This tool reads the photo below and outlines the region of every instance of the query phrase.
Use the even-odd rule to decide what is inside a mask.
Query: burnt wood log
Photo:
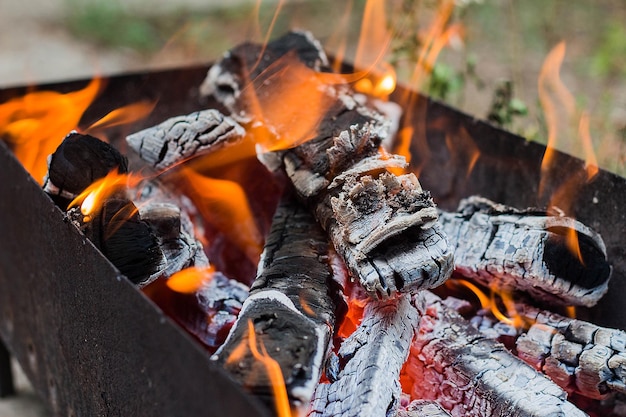
[[[440,212],[440,221],[454,249],[455,271],[488,287],[513,291],[524,291],[541,300],[567,305],[593,306],[607,292],[611,269],[606,257],[606,249],[600,236],[588,227],[572,218],[549,214],[544,211],[523,211],[497,204],[480,197],[471,197],[461,202],[457,213]],[[580,258],[574,254],[571,246],[578,242]]]
[[[430,292],[424,292],[426,303],[421,302],[414,296],[421,315],[418,333],[411,346],[411,352],[404,371],[414,382],[411,394],[412,398],[435,400],[454,416],[473,415],[506,416],[584,416],[585,414],[567,401],[567,393],[546,377],[508,351],[504,345],[484,336],[457,313],[443,304],[440,299]]]
[[[197,155],[206,150],[214,151],[230,144],[242,141],[245,134],[244,129],[233,119],[222,114],[216,110],[206,110],[172,118],[154,127],[138,132],[127,137],[127,142],[139,155],[144,160],[157,170],[163,170]]]
[[[333,273],[331,265],[331,250],[326,236],[306,209],[288,197],[284,197],[274,217],[270,233],[262,254],[257,277],[250,290],[250,295],[244,303],[236,323],[224,344],[212,358],[221,365],[248,390],[271,405],[273,395],[271,383],[263,366],[251,353],[248,327],[251,322],[257,337],[270,356],[280,365],[290,403],[297,406],[308,404],[321,374],[321,370],[335,323],[335,302],[337,285],[333,283]]]
[[[626,332],[621,330],[606,328],[584,321],[570,318],[517,303],[517,310],[522,317],[532,324],[528,330],[517,339],[516,346],[519,357],[543,372],[567,390],[577,392],[587,397],[601,399],[614,392],[626,394]]]
[[[73,208],[68,211],[68,217],[74,222],[102,253],[112,263],[132,282],[140,286],[146,285],[158,277],[165,261],[156,237],[147,223],[141,219],[137,207],[128,199],[116,196],[106,200],[100,209],[86,218],[81,212],[79,208]]]
[[[122,174],[128,172],[128,166],[127,159],[114,147],[93,136],[80,134],[72,130],[65,138],[48,160],[48,171],[44,180],[43,188],[61,209],[66,210],[70,202],[95,181],[106,176],[111,171],[115,169]]]
[[[161,274],[167,277],[183,269],[194,266],[201,267],[210,265],[202,244],[195,236],[194,226],[186,210],[180,209],[190,204],[168,193],[165,186],[154,180],[142,183],[137,191],[137,201],[141,218],[149,225],[158,241],[158,245],[164,256],[165,261],[161,268]]]
[[[372,300],[365,306],[363,320],[355,331],[340,346],[337,359],[331,362],[335,368],[326,373],[332,381],[328,383],[319,383],[308,416],[320,417],[325,416],[376,416],[393,415],[398,408],[402,391],[399,380],[401,369],[409,353],[409,348],[419,320],[418,311],[411,305],[408,294],[395,299],[382,301]]]
[[[293,141],[294,147],[277,154],[300,197],[313,211],[352,273],[372,296],[383,299],[400,293],[439,286],[452,272],[452,254],[441,229],[436,226],[437,214],[429,193],[424,191],[413,174],[395,175],[388,171],[406,166],[403,158],[378,152],[382,141],[391,137],[391,123],[372,105],[354,94],[348,85],[335,75],[331,85],[323,75],[328,69],[328,61],[318,42],[308,33],[292,32],[264,46],[246,43],[230,51],[211,68],[201,88],[202,93],[211,94],[229,109],[233,118],[244,124],[250,135],[262,131],[266,135],[272,135],[279,144],[291,135],[291,130],[309,110],[296,108],[288,103],[284,104],[279,115],[262,111],[281,101],[281,92],[307,86],[324,105],[320,119],[311,129]],[[288,112],[289,117],[283,117],[282,111]]]

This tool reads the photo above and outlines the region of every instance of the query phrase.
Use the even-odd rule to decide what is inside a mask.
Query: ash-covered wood
[[[405,407],[401,408],[395,415],[395,417],[451,417],[451,415],[436,402],[427,400],[414,400]]]
[[[321,111],[320,118],[311,129],[295,139],[296,146],[278,155],[299,196],[313,211],[352,273],[372,296],[383,299],[397,294],[439,286],[452,272],[452,255],[441,229],[428,230],[436,223],[437,214],[429,193],[423,190],[414,174],[394,175],[387,170],[406,166],[405,160],[398,156],[389,156],[379,152],[380,143],[391,136],[391,124],[371,103],[356,96],[347,84],[336,75],[332,84],[327,81],[328,61],[318,42],[306,32],[292,32],[266,45],[244,44],[230,51],[211,68],[200,90],[206,94],[211,94],[231,111],[232,117],[243,123],[249,132],[263,130],[279,143],[292,134],[291,130],[312,111]],[[267,112],[283,99],[282,92],[308,86],[323,109],[294,108],[293,104],[285,103],[278,113]],[[407,263],[404,254],[422,252],[418,262]],[[285,111],[290,117],[281,117]]]
[[[606,328],[584,321],[570,318],[544,311],[525,305],[517,304],[519,314],[532,324],[526,333],[521,335],[516,342],[518,356],[543,372],[567,390],[577,392],[587,397],[598,399],[605,398],[608,394],[616,392],[626,394],[626,332],[621,330]]]
[[[484,336],[457,313],[447,307],[433,293],[425,292],[425,304],[416,302],[422,314],[417,335],[412,344],[410,355],[404,370],[405,375],[414,381],[411,394],[412,398],[435,400],[454,416],[478,415],[497,416],[585,416],[583,412],[567,401],[567,394],[553,382],[530,366],[511,354],[502,344]]]
[[[169,119],[159,124],[128,136],[127,141],[131,148],[138,153],[140,157],[157,170],[162,170],[199,154],[208,149],[214,150],[242,140],[245,134],[244,129],[233,119],[220,113],[219,111],[211,109],[192,113],[188,115],[180,116]]]
[[[111,171],[115,169],[120,173],[128,173],[127,159],[114,147],[93,136],[81,134],[74,131],[68,134],[48,160],[48,171],[44,181],[43,190],[50,195],[58,206],[65,210],[73,199],[95,181],[106,176]]]
[[[418,311],[411,305],[408,294],[392,300],[372,300],[365,306],[363,320],[356,330],[341,344],[337,359],[331,362],[335,368],[326,374],[333,376],[329,383],[319,383],[308,416],[320,417],[325,416],[378,416],[393,415],[398,408],[402,392],[399,380],[400,372],[409,352],[409,347],[419,320]]]
[[[119,197],[113,197],[105,201],[98,212],[90,216],[87,222],[77,207],[69,210],[68,215],[103,254],[112,263],[132,282],[141,286],[150,282],[159,276],[165,260],[159,247],[157,239],[149,225],[141,219],[138,209],[130,200]]]
[[[588,227],[572,218],[548,214],[544,211],[522,211],[493,203],[481,197],[471,197],[462,202],[457,213],[440,213],[440,221],[454,249],[455,271],[488,287],[510,290],[524,291],[541,300],[567,305],[594,306],[607,290],[611,269],[606,257],[606,249],[600,236]],[[580,259],[575,253],[574,245],[580,249]]]
[[[272,387],[262,364],[252,356],[249,346],[248,323],[253,323],[257,339],[280,366],[290,401],[295,405],[308,404],[321,374],[321,370],[335,323],[335,292],[338,286],[334,284],[331,263],[332,251],[325,235],[308,211],[290,198],[285,196],[277,211],[260,261],[258,274],[236,322],[225,343],[212,358],[220,364],[247,389],[271,404],[273,395]]]

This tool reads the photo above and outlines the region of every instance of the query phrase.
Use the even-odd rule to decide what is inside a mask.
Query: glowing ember
[[[84,89],[78,91],[65,94],[49,91],[33,92],[0,105],[0,138],[5,140],[15,155],[32,177],[42,184],[47,168],[46,162],[48,155],[52,154],[68,132],[76,128],[84,112],[93,101],[100,89],[100,80],[96,78],[89,83]]]
[[[214,267],[206,267],[202,268],[194,267],[189,267],[174,274],[166,281],[166,285],[172,290],[179,293],[188,294],[193,294],[208,281],[211,280],[215,272]]]

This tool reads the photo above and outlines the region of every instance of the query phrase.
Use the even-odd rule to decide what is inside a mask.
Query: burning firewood
[[[512,291],[524,291],[544,301],[567,305],[594,306],[607,290],[611,269],[607,261],[605,246],[600,236],[588,227],[569,217],[550,215],[544,211],[522,211],[495,203],[480,197],[472,197],[461,202],[458,213],[440,213],[440,221],[454,248],[455,260],[455,271],[488,287]]]
[[[83,232],[96,247],[132,282],[139,285],[144,285],[160,275],[164,259],[157,240],[148,224],[142,220],[135,205],[128,198],[114,197],[104,201],[101,208],[87,216],[82,214],[79,208],[70,209],[68,216]]]
[[[69,203],[91,184],[97,180],[104,177],[115,168],[120,174],[128,173],[127,159],[112,146],[93,136],[80,134],[74,131],[68,134],[48,160],[48,171],[44,180],[43,188],[64,211]]]
[[[238,318],[225,343],[212,358],[220,364],[237,380],[250,391],[271,402],[273,396],[270,376],[264,371],[263,364],[254,357],[253,349],[257,349],[249,332],[249,322],[253,327],[255,336],[274,361],[280,366],[289,398],[293,405],[308,404],[321,374],[321,370],[335,323],[335,300],[333,274],[331,263],[332,252],[326,237],[308,211],[285,196],[275,215],[260,262],[258,275],[250,290],[250,295],[244,303]]]
[[[567,401],[566,392],[533,368],[514,356],[500,343],[485,337],[456,312],[446,306],[433,293],[425,292],[426,304],[418,304],[422,314],[418,333],[411,346],[411,354],[403,372],[408,381],[413,381],[410,394],[414,398],[435,400],[453,415],[526,416],[585,416],[583,412]]]
[[[215,150],[234,142],[241,141],[245,133],[244,129],[230,117],[225,116],[216,110],[206,110],[172,118],[154,128],[149,129],[149,135],[142,131],[127,137],[128,143],[139,155],[143,159],[156,169],[162,170],[192,157],[205,150]]]
[[[202,92],[212,94],[230,110],[233,118],[244,124],[248,135],[255,135],[254,141],[265,150],[290,149],[274,154],[279,159],[301,198],[312,210],[352,273],[372,296],[382,299],[395,296],[398,292],[410,292],[439,285],[452,273],[452,254],[441,228],[436,224],[437,213],[429,193],[423,190],[414,174],[396,175],[387,170],[407,165],[402,157],[379,153],[380,142],[390,137],[390,122],[362,97],[357,97],[339,75],[326,73],[328,62],[318,43],[309,33],[293,32],[267,45],[244,44],[227,53],[223,60],[212,67],[202,87]],[[129,144],[147,160],[172,164],[179,161],[162,157],[175,145],[142,147],[145,142],[181,141],[182,132],[169,133],[176,121],[168,121],[128,137]],[[308,103],[315,103],[317,108],[304,110],[298,106],[282,103],[282,93],[299,94],[305,90],[313,94]],[[200,135],[199,130],[190,136]]]
[[[320,383],[316,389],[309,416],[319,417],[326,416],[379,416],[392,415],[397,410],[402,392],[399,380],[400,371],[409,353],[409,347],[419,320],[418,311],[411,305],[408,294],[392,300],[372,300],[365,306],[363,320],[356,330],[342,343],[332,369],[328,373],[331,383]]]
[[[626,331],[602,327],[582,320],[574,319],[536,308],[521,302],[515,302],[515,309],[518,319],[529,325],[507,335],[516,338],[515,343],[517,355],[535,368],[542,371],[563,388],[570,392],[576,392],[589,398],[602,399],[615,392],[626,394]],[[498,321],[494,320],[492,326],[497,325]]]
[[[139,205],[139,212],[143,220],[149,224],[158,241],[159,246],[165,257],[165,262],[161,269],[162,275],[168,277],[177,272],[192,266],[202,267],[209,265],[202,243],[197,240],[195,236],[193,223],[186,211],[181,209],[182,202],[168,195],[163,186],[155,180],[142,184],[137,200]]]

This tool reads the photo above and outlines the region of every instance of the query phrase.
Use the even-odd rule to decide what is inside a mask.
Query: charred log
[[[408,294],[396,299],[383,301],[373,300],[366,305],[363,319],[356,331],[343,342],[333,363],[335,368],[327,373],[331,379],[331,383],[320,383],[316,389],[309,416],[376,416],[393,415],[398,408],[402,391],[399,380],[401,369],[409,353],[409,347],[419,320],[418,311],[411,305]]]
[[[201,88],[203,93],[212,94],[231,111],[232,116],[245,125],[250,132],[263,128],[279,142],[290,136],[290,130],[298,120],[298,113],[291,109],[291,117],[279,118],[256,111],[281,101],[281,91],[309,84],[319,95],[318,101],[324,103],[325,111],[312,129],[295,140],[296,147],[286,150],[278,155],[299,196],[313,211],[352,273],[372,296],[383,299],[401,292],[410,292],[439,285],[450,275],[452,268],[452,254],[441,230],[427,231],[438,219],[430,194],[422,190],[414,174],[396,176],[388,171],[393,168],[404,167],[407,163],[400,157],[383,155],[378,151],[382,141],[390,137],[390,123],[374,106],[356,96],[347,84],[339,82],[338,75],[333,85],[323,81],[322,72],[327,70],[328,61],[318,42],[308,33],[292,32],[266,45],[245,44],[232,50],[211,68]],[[419,250],[427,255],[420,258],[421,264],[412,263],[409,268],[400,254]]]
[[[158,125],[138,132],[127,137],[128,143],[139,155],[143,159],[157,170],[163,170],[177,163],[182,162],[207,150],[215,150],[242,140],[245,134],[244,129],[233,119],[222,114],[216,110],[206,110],[169,119]]]
[[[524,291],[542,300],[567,305],[593,306],[607,291],[611,269],[606,257],[606,249],[600,236],[588,227],[571,218],[549,214],[544,211],[521,211],[494,203],[479,197],[472,197],[462,202],[457,213],[440,213],[440,221],[454,248],[455,260],[455,271],[488,287],[495,287],[500,289]],[[578,243],[580,257],[574,255],[570,245]]]
[[[253,323],[256,339],[260,341],[271,357],[280,365],[289,398],[294,405],[308,404],[319,379],[323,362],[334,327],[335,317],[333,274],[329,258],[332,254],[326,236],[306,209],[286,197],[281,203],[274,218],[273,224],[262,255],[257,278],[253,284],[236,323],[224,344],[212,358],[219,363],[246,388],[270,403],[273,396],[271,385],[263,366],[252,354],[250,347],[249,323]]]
[[[181,210],[181,206],[185,206],[181,201],[169,195],[164,186],[155,181],[143,183],[138,193],[139,215],[151,228],[153,233],[157,239],[159,247],[165,257],[165,261],[161,269],[161,274],[167,277],[183,269],[194,266],[207,266],[209,263],[202,244],[195,236],[194,225],[185,210]]]
[[[508,416],[581,416],[586,415],[567,401],[567,393],[546,377],[510,353],[502,344],[483,336],[460,315],[447,307],[433,293],[425,293],[426,304],[418,303],[422,314],[418,333],[411,346],[411,354],[403,372],[415,382],[411,387],[411,398],[435,400],[454,416],[475,415]]]
[[[49,159],[48,166],[48,172],[44,181],[44,191],[50,195],[58,206],[65,210],[73,199],[95,181],[106,176],[110,171],[117,169],[119,173],[128,173],[127,159],[112,146],[93,136],[80,134],[76,132],[70,132]]]
[[[136,207],[130,200],[122,198],[110,198],[104,202],[101,209],[87,218],[81,214],[79,209],[75,208],[69,211],[68,215],[79,227],[97,248],[132,282],[140,286],[145,285],[158,277],[164,262],[164,258],[152,229],[146,222],[142,220]]]

